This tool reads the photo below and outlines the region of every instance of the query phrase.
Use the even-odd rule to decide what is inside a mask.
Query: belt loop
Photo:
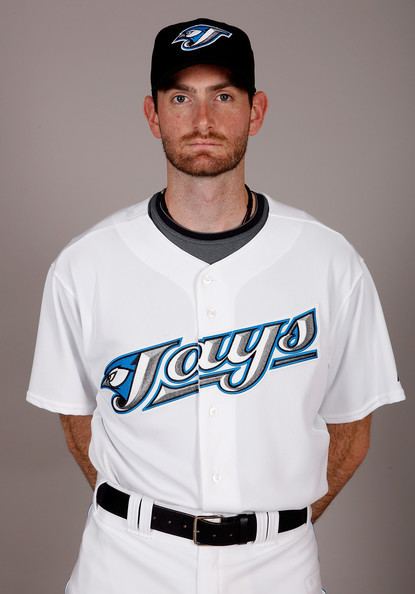
[[[273,540],[277,537],[279,529],[279,512],[277,511],[269,511],[268,513],[267,511],[268,519],[268,532],[266,537],[266,541],[268,542]]]
[[[130,493],[128,504],[127,521],[127,528],[129,532],[136,533],[138,532],[138,520],[140,511],[141,497],[134,493]]]
[[[255,543],[262,543],[266,541],[268,533],[268,527],[269,521],[268,516],[268,512],[255,512],[256,516],[257,525],[257,529]]]
[[[152,510],[153,506],[154,500],[146,496],[142,496],[141,501],[139,514],[138,521],[138,533],[146,536],[150,535],[151,529]]]

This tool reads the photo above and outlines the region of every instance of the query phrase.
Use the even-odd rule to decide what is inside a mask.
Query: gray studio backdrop
[[[25,403],[44,280],[49,264],[71,238],[113,211],[145,198],[165,184],[162,149],[149,133],[142,112],[142,98],[149,90],[149,63],[155,32],[168,23],[205,16],[233,22],[249,31],[256,54],[258,87],[269,92],[270,107],[265,127],[258,136],[250,140],[247,178],[250,186],[307,211],[344,234],[366,259],[380,293],[407,402],[383,407],[374,413],[372,444],[368,458],[316,525],[323,579],[329,594],[412,594],[414,581],[413,458],[413,331],[414,115],[414,47],[415,3],[409,0],[267,0],[256,3],[199,1],[87,0],[1,0],[0,30],[1,92],[1,320],[2,413],[1,418],[1,512],[0,591],[9,594],[62,594],[77,553],[91,493],[83,476],[67,451],[57,416]]]

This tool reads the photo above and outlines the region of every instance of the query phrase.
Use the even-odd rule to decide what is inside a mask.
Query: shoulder
[[[50,267],[56,275],[69,285],[76,275],[87,275],[92,273],[97,263],[105,259],[107,255],[117,250],[121,244],[117,229],[147,215],[149,202],[152,197],[148,197],[143,200],[118,210],[104,218],[71,239],[59,252]]]
[[[116,225],[129,222],[142,216],[147,215],[148,203],[151,197],[148,197],[142,201],[133,204],[114,212],[73,238],[62,250],[61,253],[77,246],[92,241],[104,241],[104,236],[112,233]]]
[[[303,210],[279,201],[265,193],[262,193],[267,199],[269,206],[269,213],[271,217],[282,220],[291,221],[295,221],[302,224],[304,228],[314,231],[323,237],[346,241],[343,235],[339,232],[323,223],[311,214]]]
[[[324,246],[330,244],[342,248],[351,253],[356,254],[354,246],[350,243],[344,235],[335,229],[330,227],[319,220],[311,214],[305,211],[279,201],[265,193],[262,193],[267,199],[269,206],[269,216],[277,221],[282,223],[291,221],[298,224],[307,238],[314,238],[314,246],[318,246],[319,242]]]
[[[284,226],[291,226],[297,229],[297,241],[293,248],[299,258],[302,254],[306,255],[307,260],[319,261],[323,265],[327,272],[337,275],[345,275],[351,283],[362,275],[365,265],[362,257],[355,247],[342,233],[320,221],[310,213],[279,201],[263,192],[269,203],[269,215],[275,226],[275,236],[278,241],[278,228]]]

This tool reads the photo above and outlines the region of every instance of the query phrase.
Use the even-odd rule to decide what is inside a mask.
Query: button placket
[[[216,313],[217,313],[215,308],[211,306],[208,306],[206,311],[207,313],[208,318],[212,319],[216,317]]]
[[[217,310],[213,302],[214,298],[213,291],[209,291],[208,289],[211,288],[215,280],[213,275],[209,272],[205,272],[201,278],[201,283],[203,288],[206,295],[207,304],[206,309],[206,316],[210,319],[214,319],[217,314]]]
[[[210,285],[213,281],[214,279],[210,273],[205,273],[202,277],[202,283],[205,285]]]
[[[239,500],[238,486],[232,460],[234,460],[234,426],[233,399],[224,407],[226,396],[216,384],[205,385],[200,389],[198,403],[199,446],[201,470],[201,486],[204,504],[208,507],[222,504],[229,498],[235,497]],[[227,332],[232,326],[234,316],[233,301],[233,295],[228,285],[217,273],[216,269],[209,269],[200,272],[195,284],[196,304],[199,338],[213,337]],[[204,370],[199,370],[203,377]]]

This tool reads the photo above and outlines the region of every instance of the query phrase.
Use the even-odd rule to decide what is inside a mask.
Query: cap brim
[[[180,63],[176,63],[174,67],[163,71],[162,75],[153,83],[153,89],[155,90],[163,88],[167,83],[168,85],[170,79],[179,72],[199,64],[217,66],[229,70],[230,73],[234,74],[247,90],[251,90],[255,93],[256,90],[248,80],[243,70],[244,69],[237,69],[232,65],[224,61],[220,62],[213,60],[211,56],[205,58],[198,56],[193,63],[188,59],[184,62]]]

